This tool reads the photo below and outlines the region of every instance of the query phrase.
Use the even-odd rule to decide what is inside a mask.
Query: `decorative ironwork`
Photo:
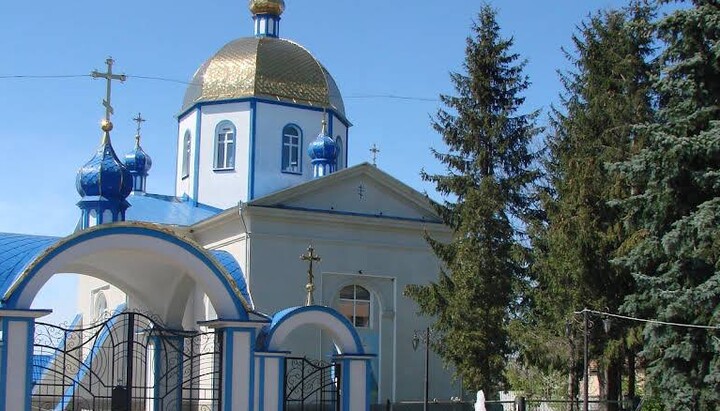
[[[43,323],[36,323],[33,366],[32,410],[88,410],[101,411],[160,410],[164,411],[185,409],[211,411],[220,409],[222,339],[213,332],[187,332],[166,329],[148,315],[132,312],[124,312],[83,328],[65,328]]]
[[[341,369],[340,364],[323,362],[318,360],[312,361],[306,358],[288,357],[285,361],[285,384],[284,399],[286,411],[340,411],[340,400],[341,392],[340,388],[341,380]]]

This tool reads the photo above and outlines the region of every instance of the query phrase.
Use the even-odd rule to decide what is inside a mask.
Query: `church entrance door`
[[[341,406],[340,395],[341,395],[340,386],[342,377],[340,363],[328,363],[321,361],[313,361],[299,357],[286,357],[285,362],[285,392],[284,399],[286,411],[339,411]]]
[[[123,312],[81,328],[70,326],[66,328],[36,322],[33,360],[32,387],[32,410],[150,411],[219,410],[220,393],[222,338],[213,332],[205,333],[169,330],[148,315],[134,312]]]

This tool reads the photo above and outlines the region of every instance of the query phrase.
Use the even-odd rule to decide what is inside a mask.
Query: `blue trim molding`
[[[196,128],[194,142],[194,159],[193,182],[193,189],[191,197],[194,204],[199,203],[199,184],[200,162],[200,149],[201,133],[202,111],[202,107],[198,105],[197,111],[196,124]]]
[[[305,105],[297,103],[288,102],[255,97],[244,97],[240,98],[222,100],[197,102],[190,106],[179,114],[177,117],[182,118],[188,113],[194,109],[200,109],[200,107],[204,106],[244,102],[256,102],[268,104],[302,109],[319,112],[326,112],[331,113],[348,128],[353,125],[346,119],[344,115],[332,107],[324,107]]]
[[[255,100],[250,100],[250,125],[249,158],[248,189],[248,201],[254,199],[255,168],[255,161],[256,139],[257,126],[256,122],[257,114],[257,106]]]

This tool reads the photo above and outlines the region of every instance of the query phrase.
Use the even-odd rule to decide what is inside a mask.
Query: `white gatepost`
[[[214,320],[200,323],[198,324],[217,330],[222,338],[222,354],[221,397],[222,411],[255,411],[255,348],[257,333],[268,322]]]
[[[256,411],[284,411],[285,359],[291,352],[256,352],[256,379],[258,382],[256,393]]]
[[[338,355],[334,357],[335,361],[341,364],[341,411],[368,411],[370,407],[371,367],[369,362],[376,356],[370,355],[347,354],[349,355]]]
[[[2,331],[2,341],[0,345],[0,411],[28,411],[31,407],[33,356],[35,319],[50,314],[52,310],[22,310],[0,309],[0,331]]]

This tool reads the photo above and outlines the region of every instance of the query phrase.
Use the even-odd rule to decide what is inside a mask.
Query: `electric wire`
[[[417,96],[411,96],[392,94],[348,94],[342,97],[348,99],[383,99],[426,102],[439,102],[438,98],[421,97]],[[57,79],[76,78],[91,77],[91,74],[71,74],[67,75],[0,75],[0,80],[5,79]],[[175,79],[157,76],[136,75],[126,74],[127,78],[174,83],[178,84],[202,86],[202,84]]]
[[[579,314],[584,311],[598,315],[633,321],[672,326],[679,327],[692,328],[714,330],[720,330],[720,325],[704,325],[690,324],[671,322],[664,321],[652,319],[645,319],[636,317],[628,316],[612,313],[587,309],[580,311],[575,314]]]

